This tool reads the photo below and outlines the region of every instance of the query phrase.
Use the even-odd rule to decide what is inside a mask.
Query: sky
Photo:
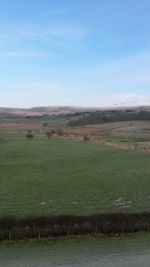
[[[7,107],[59,106],[94,106],[98,107],[105,106],[121,106],[146,105],[150,104],[150,0],[75,0],[28,0],[24,1],[16,0],[0,0],[0,107]]]

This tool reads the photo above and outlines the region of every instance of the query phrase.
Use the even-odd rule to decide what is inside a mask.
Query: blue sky
[[[22,107],[58,105],[101,106],[150,104],[150,0],[128,0],[124,1],[118,0],[54,0],[28,0],[24,1],[16,0],[0,0],[0,106]]]

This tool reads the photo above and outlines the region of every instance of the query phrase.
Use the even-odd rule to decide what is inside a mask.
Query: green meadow
[[[53,138],[49,140],[43,139],[36,139],[28,140],[24,138],[15,138],[11,140],[0,140],[0,216],[7,215],[14,215],[21,216],[35,214],[33,215],[52,214],[86,214],[99,212],[134,211],[150,211],[150,154],[146,152],[140,152],[126,151],[80,141],[65,140],[57,138]]]

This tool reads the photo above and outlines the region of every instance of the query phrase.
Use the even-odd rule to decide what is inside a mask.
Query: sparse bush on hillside
[[[135,149],[137,150],[139,147],[138,143],[135,143],[134,146]]]
[[[46,134],[47,138],[49,139],[53,136],[53,132],[51,131],[47,131]]]
[[[88,135],[84,135],[83,139],[85,142],[90,141],[90,137]]]
[[[31,133],[29,134],[28,134],[25,136],[29,139],[33,139],[34,137],[35,136]]]
[[[61,129],[57,129],[56,132],[58,136],[62,136],[64,134],[62,130]]]
[[[54,134],[56,133],[56,130],[52,129],[51,128],[51,133]]]
[[[28,130],[28,132],[26,136],[28,139],[33,139],[34,137],[34,135],[33,135],[31,130]]]
[[[49,124],[45,122],[42,124],[43,127],[47,127],[48,125]]]

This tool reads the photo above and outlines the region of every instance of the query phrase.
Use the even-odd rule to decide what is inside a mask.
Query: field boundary
[[[144,212],[142,213],[107,213],[87,215],[65,215],[38,216],[30,216],[22,218],[13,217],[9,216],[0,218],[0,241],[12,241],[37,239],[38,240],[48,238],[66,238],[82,236],[88,235],[93,236],[123,236],[128,234],[141,232],[148,233],[150,232],[150,212]]]
[[[93,141],[95,142],[91,142],[93,143],[106,146],[110,147],[123,149],[126,150],[138,151],[145,152],[150,152],[150,148],[148,147],[137,147],[134,145],[117,144],[111,142],[105,141]]]

